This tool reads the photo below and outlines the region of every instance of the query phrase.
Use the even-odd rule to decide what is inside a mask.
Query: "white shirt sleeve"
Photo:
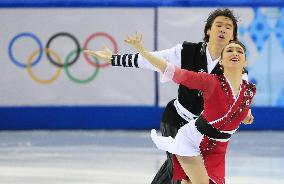
[[[180,67],[181,65],[181,54],[182,44],[179,44],[169,49],[164,50],[160,51],[150,52],[156,56],[160,57],[164,59],[168,62]],[[139,54],[138,57],[138,64],[139,68],[149,69],[152,70],[160,72],[159,71],[156,67],[155,67]]]

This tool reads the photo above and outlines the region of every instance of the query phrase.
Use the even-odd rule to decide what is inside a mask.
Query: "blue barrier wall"
[[[164,108],[133,106],[135,107],[20,107],[0,108],[0,115],[1,119],[0,128],[2,130],[18,130],[41,129],[140,129],[149,129],[154,128],[159,129],[160,117]],[[251,125],[241,125],[241,130],[284,130],[283,120],[284,108],[263,108],[257,107],[251,109],[255,117],[255,122]]]
[[[50,107],[0,107],[0,130],[15,130],[38,129],[142,129],[159,128],[159,122],[163,109],[155,106],[146,107],[144,106],[117,106],[113,107],[91,106],[86,106],[74,107],[70,106]],[[78,0],[48,0],[44,1],[28,0],[4,0],[0,2],[0,8],[47,7],[84,7],[88,8],[95,7],[151,7],[149,8],[166,6],[173,7],[187,7],[191,6],[200,7],[224,6],[228,7],[267,6],[275,7],[284,6],[284,2],[280,0],[268,1],[260,1],[256,0],[252,1],[245,0],[231,1],[225,1],[221,0],[213,1],[204,1],[196,0],[188,1],[184,0],[176,1],[148,1],[129,0],[125,1],[121,0],[117,1],[113,0],[104,1]],[[247,130],[284,130],[284,108],[278,107],[253,107],[253,113],[255,117],[255,121],[253,125],[247,126],[242,125],[240,129]]]

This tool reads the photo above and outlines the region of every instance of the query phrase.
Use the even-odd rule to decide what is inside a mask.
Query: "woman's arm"
[[[151,53],[147,51],[144,47],[142,43],[142,34],[140,34],[136,33],[135,38],[133,38],[129,36],[127,38],[125,41],[127,43],[135,47],[139,53],[155,67],[160,71],[164,73],[167,67],[167,61],[162,58],[158,57]]]
[[[159,71],[159,69],[155,67],[151,64],[145,61],[148,60],[139,53],[131,54],[113,54],[113,53],[108,47],[104,46],[104,49],[100,51],[92,50],[85,50],[84,52],[89,55],[94,56],[99,59],[105,62],[109,63],[113,66],[124,67],[129,67],[147,69],[155,71]],[[181,52],[182,46],[183,45],[179,44],[171,48],[159,51],[151,52],[150,53],[157,57],[162,58],[175,65],[180,66],[181,64]],[[127,42],[129,38],[125,39],[126,44]]]
[[[252,124],[254,120],[254,117],[251,112],[251,109],[249,109],[247,114],[246,116],[242,121],[244,124],[249,125],[247,124]]]
[[[166,81],[171,80],[179,84],[181,84],[189,88],[194,89],[198,89],[204,91],[213,91],[207,89],[213,89],[217,79],[212,75],[205,73],[198,73],[191,71],[181,69],[172,64],[167,62],[165,59],[158,57],[147,51],[144,47],[142,43],[142,35],[136,33],[135,37],[128,37],[126,41],[129,44],[135,47],[140,54],[146,59],[148,60],[148,62],[160,70],[163,74],[162,78],[166,78]]]
[[[203,72],[200,73],[187,70],[183,69],[178,69],[180,68],[175,67],[174,74],[172,78],[173,81],[178,84],[181,84],[191,89],[197,89],[207,93],[206,94],[204,97],[207,95],[211,95],[211,93],[215,88],[218,82],[218,79],[213,75]]]

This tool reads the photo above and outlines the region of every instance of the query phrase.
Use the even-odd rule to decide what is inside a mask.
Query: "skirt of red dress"
[[[187,175],[186,174],[182,168],[176,156],[177,155],[173,155],[173,180],[175,181],[179,181],[183,179],[188,179]]]

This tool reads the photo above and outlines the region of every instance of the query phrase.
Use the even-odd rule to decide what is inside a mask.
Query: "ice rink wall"
[[[142,33],[147,50],[161,50],[169,48],[181,43],[185,40],[193,42],[202,41],[205,21],[209,13],[216,8],[228,7],[234,10],[239,19],[239,39],[244,42],[248,50],[248,64],[249,80],[257,84],[257,93],[252,108],[255,119],[254,125],[240,127],[244,130],[284,130],[284,1],[248,0],[229,1],[209,0],[176,1],[172,0],[164,1],[112,0],[99,1],[85,0],[1,0],[0,5],[0,15],[1,19],[0,80],[0,130],[50,129],[143,129],[158,128],[161,114],[168,101],[176,97],[177,93],[177,85],[171,83],[167,84],[160,84],[158,74],[152,71],[130,68],[110,67],[95,58],[88,57],[81,52],[83,48],[94,49],[101,49],[104,44],[110,47],[116,53],[136,53],[133,49],[123,42],[124,38],[138,31]]]

